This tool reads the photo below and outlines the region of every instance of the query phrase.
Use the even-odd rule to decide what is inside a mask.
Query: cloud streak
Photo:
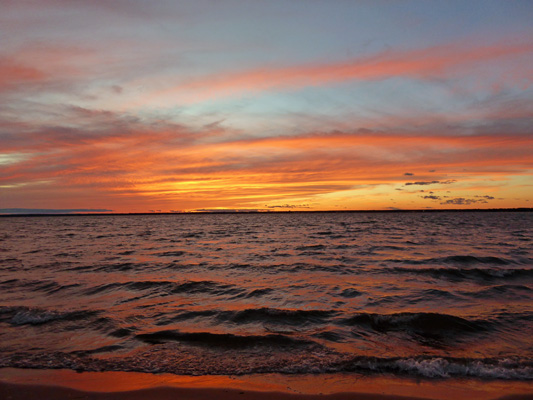
[[[41,188],[52,185],[84,193],[88,191],[97,192],[103,196],[161,198],[169,200],[184,199],[192,204],[197,197],[213,205],[232,204],[264,206],[265,199],[271,202],[270,207],[283,207],[288,204],[308,204],[314,197],[383,185],[426,186],[452,186],[465,178],[484,176],[488,177],[527,174],[533,169],[529,149],[533,147],[533,137],[524,134],[456,136],[442,128],[442,132],[403,132],[396,134],[363,130],[351,132],[311,133],[295,136],[250,138],[215,125],[199,130],[175,123],[159,121],[145,121],[113,113],[71,107],[65,109],[66,119],[77,119],[79,126],[65,129],[42,126],[25,126],[15,135],[3,136],[8,156],[0,171],[0,177],[3,187],[22,194],[36,185]],[[405,182],[405,167],[423,179],[431,175],[437,179]],[[429,167],[460,177],[451,179],[428,172]],[[446,202],[442,204],[468,205],[473,202]],[[304,201],[286,202],[291,199]]]
[[[338,83],[351,80],[381,80],[396,77],[403,77],[419,79],[439,79],[469,66],[508,57],[516,57],[533,54],[533,43],[524,44],[504,44],[475,48],[458,45],[439,46],[423,49],[399,51],[388,51],[371,56],[342,62],[322,63],[283,67],[274,66],[205,76],[194,79],[188,79],[187,83],[179,84],[173,88],[155,92],[146,101],[156,98],[185,93],[196,102],[218,97],[235,96],[245,93],[255,93],[273,89],[292,90],[309,86],[318,86]],[[525,75],[531,84],[533,77],[530,71],[520,74],[521,78]]]

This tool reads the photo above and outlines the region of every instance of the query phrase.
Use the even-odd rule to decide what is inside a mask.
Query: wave
[[[296,262],[291,264],[273,264],[257,265],[233,263],[225,265],[224,268],[230,270],[234,270],[255,272],[259,272],[274,275],[280,273],[302,273],[302,271],[309,272],[330,272],[343,275],[348,274],[355,274],[359,272],[355,269],[344,264],[334,264],[332,265],[313,263]]]
[[[210,318],[216,321],[217,324],[223,323],[240,324],[248,324],[259,323],[271,325],[297,326],[327,324],[334,316],[338,315],[339,312],[322,310],[298,310],[265,308],[252,308],[238,311],[217,310],[183,311],[171,319],[170,322],[176,322],[200,318]]]
[[[245,297],[248,298],[260,297],[271,293],[274,292],[274,289],[270,288],[265,288],[261,289],[257,289],[253,290],[248,293],[247,293]]]
[[[518,339],[517,332],[528,332],[532,329],[533,316],[532,312],[522,312],[512,313],[501,310],[501,312],[494,312],[490,317],[482,318],[461,317],[453,315],[427,312],[415,313],[410,312],[390,314],[360,313],[347,318],[339,319],[337,324],[352,327],[351,336],[358,338],[379,335],[399,339],[399,335],[405,340],[417,342],[422,345],[437,349],[449,348],[454,349],[457,343],[463,343],[474,340],[486,340],[490,337],[499,340],[512,335],[518,340],[527,340],[527,336]]]
[[[309,245],[299,246],[295,248],[296,250],[303,251],[323,250],[325,250],[327,247],[324,245],[318,244],[316,245]]]
[[[116,338],[122,338],[130,336],[134,331],[134,329],[132,328],[118,328],[120,329],[116,329],[111,332],[109,332],[109,335]]]
[[[108,283],[110,284],[98,285],[100,286],[90,288],[84,291],[84,295],[94,295],[109,291],[118,288],[122,287],[123,285],[119,283]]]
[[[185,252],[183,251],[167,251],[165,252],[153,253],[153,255],[155,255],[159,257],[179,257],[185,254]]]
[[[0,288],[5,290],[20,289],[29,289],[33,291],[39,291],[44,292],[49,294],[56,293],[63,290],[71,288],[80,286],[80,284],[76,284],[62,285],[54,281],[47,280],[43,281],[36,281],[15,279],[11,279],[6,281],[0,282]]]
[[[371,246],[368,250],[369,252],[373,252],[377,250],[386,250],[403,251],[407,249],[404,247],[392,245],[380,245],[378,246]]]
[[[264,347],[264,346],[277,348],[282,347],[288,347],[292,348],[304,346],[308,346],[314,342],[303,339],[299,339],[280,334],[254,335],[248,335],[244,336],[227,333],[221,334],[206,332],[183,332],[176,330],[164,330],[151,333],[139,334],[135,336],[137,339],[150,344],[160,344],[169,341],[175,341],[202,346],[224,348],[242,349],[252,347]]]
[[[523,268],[512,269],[494,268],[417,268],[395,267],[389,270],[395,273],[406,273],[418,275],[426,275],[441,279],[442,278],[452,280],[485,280],[510,279],[533,278],[533,269]]]
[[[413,340],[432,347],[438,347],[471,337],[497,333],[519,325],[529,325],[533,317],[528,313],[503,313],[495,314],[490,319],[460,317],[453,315],[427,312],[415,313],[410,312],[389,314],[365,313],[358,313],[349,317],[344,317],[340,312],[332,310],[293,310],[266,308],[254,308],[236,311],[217,310],[183,311],[165,321],[164,325],[197,319],[205,319],[218,326],[257,324],[261,324],[269,330],[283,332],[285,328],[291,331],[295,328],[340,327],[353,329],[347,333],[353,337],[373,335],[378,334],[387,335],[393,332],[398,332],[404,335],[408,335],[408,340]],[[338,341],[338,337],[333,337],[333,342]],[[329,340],[327,334],[322,339]]]
[[[150,373],[169,373],[185,375],[241,375],[259,373],[299,374],[354,373],[370,376],[383,374],[421,379],[473,378],[492,381],[496,380],[533,381],[533,360],[521,358],[463,358],[430,356],[408,357],[391,357],[351,356],[341,353],[323,352],[320,348],[306,347],[305,342],[299,353],[282,350],[277,358],[265,350],[264,344],[270,342],[282,342],[293,346],[294,342],[278,335],[257,336],[243,342],[240,336],[226,334],[222,335],[181,333],[174,331],[166,331],[144,339],[153,344],[153,349],[128,357],[113,357],[113,351],[120,350],[122,346],[106,346],[94,349],[69,353],[60,352],[36,355],[27,353],[0,354],[0,367],[28,368],[41,369],[57,368],[73,369],[79,372],[86,371],[130,371]],[[202,346],[188,347],[188,355],[179,347],[158,344],[169,340],[177,340],[194,344],[210,342],[209,348]],[[223,355],[235,352],[234,346],[240,347],[239,357]],[[108,352],[106,358],[96,358],[91,355]]]
[[[488,256],[482,257],[467,255],[455,255],[439,258],[434,258],[429,260],[433,263],[436,263],[468,265],[477,264],[500,265],[508,265],[515,264],[515,261],[499,257]]]
[[[242,292],[238,294],[231,298],[232,300],[245,298],[248,299],[255,298],[259,298],[272,293],[274,292],[274,289],[270,288],[264,288],[262,289],[256,289],[246,292]]]
[[[493,298],[497,295],[500,299],[503,296],[507,298],[518,298],[531,299],[531,295],[533,294],[533,288],[527,287],[529,286],[519,285],[506,284],[504,285],[500,285],[494,286],[475,292],[463,292],[463,294],[478,298]]]
[[[426,289],[418,292],[415,292],[415,296],[418,300],[423,302],[429,299],[445,299],[449,300],[459,298],[449,291],[438,289]],[[411,296],[407,296],[408,298]]]
[[[456,295],[448,291],[437,289],[426,289],[424,290],[417,290],[405,295],[383,295],[367,302],[366,306],[381,306],[395,304],[415,305],[416,304],[428,304],[439,301],[449,301],[462,302],[464,301],[464,297]]]
[[[116,253],[119,255],[132,255],[136,253],[136,251],[134,250],[128,250],[126,251]]]
[[[146,263],[121,262],[119,263],[104,264],[102,265],[83,265],[72,267],[67,268],[63,268],[64,271],[85,272],[117,272],[136,271],[140,271],[145,269],[149,266],[153,269],[153,264],[150,265]]]
[[[0,265],[4,271],[17,271],[23,264],[22,260],[18,259],[19,258],[9,257],[11,258],[6,258],[0,259]]]
[[[179,284],[176,284],[172,290],[173,293],[206,293],[218,295],[235,295],[243,292],[243,289],[231,284],[225,284],[217,282],[211,281],[187,281]]]
[[[7,280],[0,282],[0,288],[7,289],[11,289],[17,287],[21,281],[22,280],[16,279],[11,279]]]
[[[466,334],[486,331],[490,326],[489,321],[479,320],[470,320],[456,316],[446,314],[432,313],[404,313],[389,314],[359,313],[342,321],[345,325],[362,327],[382,333],[393,331],[413,332],[426,337],[431,336],[444,337],[453,334]]]
[[[234,285],[221,283],[212,281],[186,281],[182,282],[162,281],[130,281],[121,283],[110,283],[90,288],[85,291],[85,295],[95,295],[104,292],[119,290],[142,291],[152,291],[167,295],[172,294],[184,293],[193,294],[198,293],[220,295],[233,295],[242,294],[244,290]]]
[[[65,321],[70,321],[81,320],[93,317],[101,313],[97,310],[85,310],[63,311],[50,310],[38,308],[20,307],[0,307],[0,322],[7,322],[12,325],[16,326],[25,325],[42,325],[50,322]]]
[[[373,373],[385,373],[426,378],[464,378],[468,377],[495,380],[533,380],[533,362],[529,360],[497,359],[490,358],[486,359],[431,357],[393,358],[357,357],[347,362],[341,369],[348,372]]]
[[[344,289],[340,294],[340,296],[347,298],[352,298],[357,297],[362,295],[363,293],[355,289],[351,288],[346,288],[348,289]]]
[[[259,322],[263,323],[283,325],[298,325],[321,324],[327,323],[333,316],[337,315],[337,312],[324,310],[295,310],[285,309],[263,308],[247,309],[240,311],[228,311],[218,313],[216,317],[219,322],[229,322],[238,324]]]
[[[434,264],[441,265],[468,266],[473,265],[487,265],[500,266],[518,264],[520,263],[516,260],[512,260],[500,257],[486,256],[458,255],[451,256],[421,259],[391,259],[386,261],[390,262],[401,263],[403,264],[420,265]]]

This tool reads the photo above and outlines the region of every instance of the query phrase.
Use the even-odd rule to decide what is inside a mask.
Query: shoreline
[[[70,370],[42,370],[7,368],[1,368],[0,373],[0,398],[12,400],[27,400],[37,398],[44,400],[77,399],[96,400],[149,399],[162,400],[171,399],[190,400],[211,399],[230,400],[235,399],[264,400],[272,398],[279,400],[391,400],[396,399],[443,400],[447,399],[462,400],[533,400],[533,383],[520,381],[488,381],[451,379],[447,380],[419,380],[383,376],[377,377],[368,377],[356,374],[292,375],[271,374],[240,376],[186,376],[167,374],[155,374],[131,372],[86,372],[80,373]]]

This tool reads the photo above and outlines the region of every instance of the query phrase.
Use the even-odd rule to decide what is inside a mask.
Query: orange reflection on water
[[[192,398],[250,398],[266,398],[257,396],[262,392],[278,392],[267,395],[288,400],[292,398],[303,400],[302,397],[294,397],[289,395],[327,395],[345,393],[331,398],[341,400],[372,399],[377,400],[385,396],[405,396],[402,398],[421,398],[439,400],[489,400],[512,394],[526,396],[519,398],[530,399],[531,384],[526,382],[485,382],[473,380],[434,381],[419,381],[386,377],[369,378],[354,374],[300,375],[293,376],[273,374],[256,375],[239,377],[233,376],[189,376],[165,374],[152,374],[129,372],[92,372],[78,373],[66,370],[26,370],[6,368],[0,370],[0,381],[9,383],[29,385],[41,385],[65,387],[90,392],[123,392],[164,387],[177,389],[210,390],[220,390],[214,391],[194,394],[186,392]],[[176,391],[175,398],[182,398],[185,393]]]

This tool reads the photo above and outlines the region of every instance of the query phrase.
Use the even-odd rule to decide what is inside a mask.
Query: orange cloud
[[[477,128],[491,133],[457,134],[457,128],[435,123],[430,130],[377,131],[365,130],[259,138],[250,138],[215,124],[196,129],[170,122],[143,120],[131,116],[77,107],[65,107],[57,112],[63,116],[56,126],[33,124],[12,125],[12,134],[3,135],[3,157],[0,161],[0,184],[17,204],[23,198],[46,196],[57,201],[58,193],[68,193],[70,197],[108,199],[100,202],[78,203],[81,207],[123,209],[134,199],[146,207],[160,209],[168,203],[168,209],[209,208],[218,206],[255,208],[268,200],[268,204],[306,204],[317,198],[328,197],[342,198],[341,193],[351,193],[356,189],[368,193],[381,185],[388,187],[383,193],[394,193],[394,187],[404,188],[396,195],[407,198],[422,188],[402,186],[407,182],[456,180],[453,184],[446,184],[446,190],[462,187],[466,181],[470,187],[483,186],[482,180],[529,176],[533,173],[533,161],[530,154],[533,147],[533,138],[527,131],[514,133],[498,132],[499,122],[489,121]],[[404,176],[405,170],[415,175]],[[457,197],[467,197],[461,192]]]
[[[182,99],[185,92],[188,101],[201,101],[206,99],[236,95],[247,92],[255,92],[278,88],[287,88],[291,89],[309,86],[316,86],[350,80],[374,80],[402,76],[418,78],[441,77],[446,71],[460,69],[468,65],[509,57],[531,54],[533,50],[533,44],[520,44],[518,45],[504,45],[473,48],[448,45],[419,50],[403,51],[389,51],[370,57],[357,59],[345,62],[313,64],[285,67],[260,68],[236,72],[220,73],[191,80],[177,86],[154,93],[142,100],[148,102],[162,96],[175,95]],[[530,70],[527,75],[531,82],[532,76]]]
[[[297,196],[308,196],[345,190],[361,185],[400,183],[407,181],[402,172],[407,168],[420,176],[431,167],[450,173],[461,173],[462,177],[487,174],[492,177],[497,170],[504,175],[510,167],[517,173],[527,173],[533,166],[529,151],[533,144],[533,138],[524,135],[451,137],[414,135],[406,136],[369,134],[359,135],[341,134],[243,140],[222,143],[202,144],[190,143],[179,147],[167,145],[173,138],[169,132],[130,132],[129,136],[108,138],[103,135],[88,142],[65,143],[61,146],[35,154],[30,159],[12,164],[3,170],[2,181],[12,184],[51,179],[59,186],[84,187],[120,195],[169,196],[175,198],[195,196],[206,199],[216,198],[229,200],[257,198],[280,199]]]
[[[17,63],[5,58],[0,58],[0,89],[4,88],[24,82],[34,82],[44,80],[48,75],[36,68]]]

